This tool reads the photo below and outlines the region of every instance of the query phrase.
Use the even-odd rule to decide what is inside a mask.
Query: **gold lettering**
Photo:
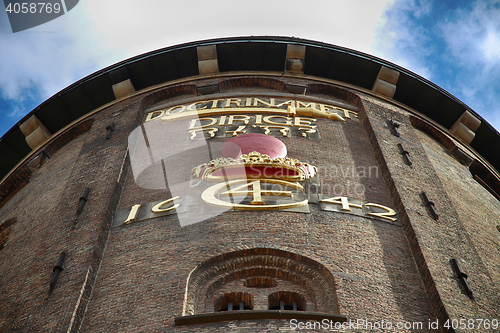
[[[178,196],[177,196],[161,202],[154,206],[151,210],[154,213],[162,213],[170,211],[175,209],[180,206],[180,204],[176,204],[170,207],[166,208],[162,208],[162,206],[181,198]]]
[[[254,98],[254,101],[253,106],[256,107],[258,106],[258,103],[260,103],[268,107],[275,107],[275,100],[274,98],[270,98],[270,102],[268,103],[264,101],[257,98]]]
[[[300,101],[296,101],[296,108],[301,108],[299,107],[307,108],[311,108],[316,109],[316,103],[307,103]]]
[[[219,131],[218,130],[218,128],[204,128],[202,129],[198,129],[190,130],[189,132],[191,135],[190,139],[193,141],[197,134],[197,132],[207,132],[209,133],[211,138],[212,138],[215,136],[215,132]]]
[[[218,102],[221,102],[225,100],[223,99],[214,99],[216,100],[212,100],[212,104],[211,109],[216,108],[218,108]]]
[[[356,112],[341,108],[332,106],[330,105],[319,104],[320,108],[321,111],[328,112],[334,112],[338,111],[342,112],[344,117],[347,118],[351,119],[350,114],[353,114],[355,118],[356,116],[357,118],[357,114]]]
[[[316,125],[312,125],[312,122],[316,121],[316,119],[296,116],[294,119],[294,126],[300,127],[315,128],[316,128]]]
[[[315,133],[316,131],[316,129],[312,128],[298,128],[298,130],[303,130],[304,132],[300,134],[304,137],[307,137],[307,133]]]
[[[265,130],[264,134],[268,135],[271,131],[272,128],[277,129],[281,129],[279,130],[285,138],[286,136],[287,138],[290,128],[286,126],[266,126],[260,125],[259,127],[264,129]],[[256,125],[253,125],[253,127],[257,127]]]
[[[155,111],[148,113],[148,114],[146,118],[145,122],[147,122],[159,117],[163,116],[165,114],[165,110],[157,110],[159,111]]]
[[[295,100],[290,100],[285,102],[284,102],[277,105],[275,106],[278,108],[284,105],[291,106],[295,109],[295,104],[296,106]]]
[[[202,110],[207,108],[207,106],[205,106],[201,108],[196,108],[195,106],[199,104],[208,103],[207,101],[198,101],[193,103],[188,106],[187,105],[187,110],[192,111]]]
[[[133,206],[132,206],[131,210],[127,218],[124,222],[124,224],[127,224],[135,220],[138,214],[139,209],[141,206],[141,204],[137,204]]]
[[[220,117],[220,120],[218,126],[224,126],[225,124],[225,123],[227,116],[224,116],[224,115]]]
[[[180,113],[186,110],[186,106],[184,105],[176,105],[178,106],[174,106],[165,111],[165,114],[169,115],[173,113],[171,112],[177,108],[181,108],[180,109],[179,111],[174,113],[175,114]]]
[[[232,98],[228,98],[225,103],[224,108],[228,108],[231,107],[231,104],[236,104],[236,106],[241,107],[241,99]]]
[[[208,118],[191,119],[189,129],[199,129],[208,127],[213,125],[217,122],[217,118],[212,118],[206,117]],[[202,121],[204,121],[209,119],[210,123],[203,125],[201,125]],[[197,126],[194,125],[199,125]]]
[[[291,196],[291,191],[266,190],[262,190],[260,180],[253,181],[249,181],[246,179],[239,179],[226,182],[224,182],[211,186],[202,193],[201,197],[204,202],[213,206],[225,207],[229,209],[245,209],[256,210],[283,209],[297,207],[309,204],[307,199],[299,202],[294,202],[283,204],[266,205],[262,197],[264,195]],[[250,205],[246,204],[240,204],[217,199],[217,193],[229,187],[241,183],[245,183],[228,191],[221,193],[221,197],[226,196],[245,196],[252,193],[252,200]],[[299,184],[279,180],[271,179],[264,182],[277,184],[294,188],[304,191],[304,188]]]
[[[262,123],[262,115],[258,114],[254,116],[256,117],[255,125],[261,125]]]
[[[290,100],[285,102],[284,102],[277,105],[275,106],[278,108],[284,105],[287,105],[287,114],[290,115],[295,115],[296,113],[296,101],[294,100]]]
[[[251,107],[252,102],[252,98],[246,98],[245,106],[247,107]]]
[[[363,206],[365,207],[374,207],[379,208],[386,211],[387,212],[370,212],[366,215],[373,216],[388,220],[392,222],[396,221],[398,219],[391,216],[396,216],[396,212],[392,209],[388,207],[381,205],[372,203],[368,203]]]
[[[250,120],[250,116],[244,115],[230,115],[229,118],[228,125],[233,125],[233,121],[236,122],[243,122],[246,124],[248,124]]]
[[[241,195],[245,196],[249,194],[253,194],[253,199],[251,202],[252,205],[259,204],[264,204],[262,197],[261,182],[258,180],[255,181],[241,185],[231,190],[221,193],[221,196],[241,196]],[[252,191],[249,190],[250,187],[252,187]],[[291,191],[290,194],[291,196]]]
[[[232,133],[232,136],[237,136],[238,134],[242,134],[246,133],[246,128],[245,130],[246,126],[244,125],[240,126],[235,130],[233,131],[226,131],[226,134],[228,134]]]
[[[362,205],[355,204],[349,203],[348,198],[339,196],[339,197],[328,198],[326,199],[321,200],[321,202],[331,203],[333,204],[342,205],[341,210],[346,211],[352,211],[351,207],[359,208],[362,209]]]
[[[288,125],[288,126],[292,125],[292,118],[281,116],[267,116],[263,118],[266,123],[274,125],[282,125],[280,126]],[[285,122],[283,123],[279,122],[275,122],[270,119],[272,118],[276,118],[285,119]]]

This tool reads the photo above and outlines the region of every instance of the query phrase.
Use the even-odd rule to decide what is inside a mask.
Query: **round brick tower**
[[[499,331],[500,235],[500,135],[474,111],[437,86],[399,66],[353,50],[302,39],[275,37],[246,37],[202,41],[159,50],[121,62],[78,81],[39,106],[2,137],[0,171],[0,332],[273,332],[293,330],[348,332],[488,332]]]

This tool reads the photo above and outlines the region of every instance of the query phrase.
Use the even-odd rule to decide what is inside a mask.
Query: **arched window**
[[[214,311],[224,311],[245,310],[253,310],[253,298],[250,294],[243,292],[235,292],[233,293],[225,294],[220,296],[216,301],[214,307]]]
[[[176,325],[186,325],[205,322],[212,322],[224,320],[285,319],[292,315],[296,318],[298,314],[303,313],[298,318],[312,319],[317,318],[330,318],[335,321],[344,321],[346,317],[339,315],[335,287],[334,278],[327,268],[312,259],[293,253],[276,249],[257,248],[231,252],[214,257],[198,265],[190,274],[187,281],[183,311],[182,316],[175,319]]]
[[[269,295],[268,300],[269,310],[282,310],[303,311],[306,309],[306,301],[305,297],[295,292],[278,291]]]

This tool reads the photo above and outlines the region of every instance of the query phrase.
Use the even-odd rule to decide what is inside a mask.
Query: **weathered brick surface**
[[[482,263],[488,269],[482,273],[490,276],[493,282],[493,289],[476,291],[482,293],[487,293],[489,298],[493,299],[499,294],[500,278],[500,267],[497,259],[500,255],[500,240],[499,233],[496,227],[500,220],[500,202],[475,180],[473,178],[469,169],[450,157],[448,151],[441,148],[440,144],[422,133],[418,132],[421,141],[428,156],[456,209],[461,221],[477,251]],[[475,263],[466,263],[460,260],[460,265],[475,265]],[[470,276],[470,280],[474,280],[475,276]]]
[[[0,331],[11,332],[66,331],[72,320],[73,325],[78,324],[83,315],[84,308],[77,307],[77,303],[85,306],[85,301],[79,298],[88,270],[91,269],[87,282],[91,282],[97,266],[114,210],[113,193],[120,166],[114,160],[122,161],[126,151],[128,128],[135,117],[134,108],[127,107],[128,102],[123,105],[112,107],[94,116],[95,123],[91,130],[54,149],[50,160],[34,173],[29,183],[5,204],[0,211],[0,221],[14,217],[18,220],[13,227],[5,247],[0,253],[1,276]],[[66,251],[66,260],[52,295],[48,294],[52,268],[57,262],[59,254]],[[111,140],[105,141],[105,127],[118,109],[121,117],[114,117],[118,129]],[[91,189],[88,201],[81,215],[76,216],[78,200],[87,185]]]
[[[29,158],[25,163],[15,170],[4,180],[0,186],[0,208],[14,195],[23,187],[26,185],[33,173],[26,164],[30,162]],[[49,158],[53,154],[69,142],[78,136],[88,131],[91,127],[94,120],[92,117],[76,124],[50,140],[43,149],[43,153]],[[37,152],[38,155],[41,152]]]
[[[175,327],[174,318],[182,315],[189,274],[200,264],[217,256],[244,249],[276,249],[316,262],[306,267],[313,271],[321,267],[333,276],[339,312],[352,320],[367,319],[372,321],[423,323],[423,330],[404,329],[391,331],[431,331],[427,325],[430,320],[452,318],[498,318],[497,289],[499,271],[494,259],[498,256],[498,238],[493,229],[498,218],[498,202],[468,176],[466,170],[431,139],[411,127],[408,112],[372,97],[331,85],[299,79],[247,77],[214,78],[182,84],[133,97],[94,114],[92,128],[55,148],[49,161],[31,176],[30,182],[9,199],[0,210],[0,222],[16,218],[5,246],[0,253],[0,332],[50,331],[95,332],[278,332],[290,330],[290,323],[285,320],[235,321],[201,325]],[[196,85],[219,84],[221,95],[202,96],[205,100],[256,92],[267,98],[274,93],[294,100],[298,95],[283,95],[285,83],[306,86],[312,98],[322,98],[327,104],[336,101],[357,107],[359,117],[342,122],[318,119],[320,141],[297,137],[281,138],[288,148],[288,156],[317,166],[320,194],[339,195],[396,208],[399,220],[394,223],[358,216],[320,210],[319,203],[309,203],[310,213],[275,211],[229,211],[182,228],[175,214],[111,228],[115,212],[139,204],[171,198],[170,189],[147,189],[136,185],[127,150],[129,134],[143,122],[145,109],[183,104],[183,98],[195,99]],[[265,309],[269,294],[281,291],[303,294],[307,305],[315,302],[308,293],[318,291],[297,278],[281,279],[286,273],[276,275],[277,287],[256,289],[244,286],[247,275],[214,289],[206,300],[207,286],[197,295],[202,311],[211,311],[219,295],[234,292],[253,293],[256,308]],[[180,171],[168,184],[190,183],[192,168],[209,160],[197,150],[166,160],[166,167]],[[476,297],[472,302],[462,292],[448,262],[450,258],[461,259]],[[50,275],[61,251],[68,253],[53,294],[48,295]],[[441,219],[434,222],[418,196],[423,189],[435,203]],[[211,159],[217,158],[226,139],[216,138],[207,141]],[[89,199],[80,216],[75,215],[78,201],[86,186],[90,188]],[[408,167],[396,147],[401,141],[410,152],[415,165]],[[400,138],[393,137],[387,125],[389,117],[402,123]],[[171,131],[185,136],[188,121],[180,121]],[[188,204],[188,214],[203,214],[202,204]],[[109,140],[105,139],[105,127],[115,121],[116,129]],[[200,188],[185,187],[180,195],[199,194]],[[384,331],[360,329],[339,330],[345,332]],[[476,213],[469,208],[471,204],[482,211]],[[164,142],[166,150],[176,142]]]
[[[425,322],[434,318],[401,226],[354,216],[322,211],[317,204],[311,204],[311,214],[259,211],[226,212],[210,219],[182,228],[175,216],[154,219],[112,229],[95,289],[82,328],[83,332],[120,330],[140,331],[146,328],[157,331],[225,331],[232,330],[251,331],[282,330],[290,327],[287,321],[263,321],[259,323],[226,323],[174,328],[173,317],[181,315],[188,273],[201,262],[214,256],[243,248],[276,248],[299,254],[317,261],[326,267],[335,277],[340,313],[356,319]],[[359,120],[352,118],[343,123],[319,119],[321,140],[316,141],[299,138],[280,138],[287,146],[289,156],[317,166],[320,172],[321,190],[324,194],[341,195],[393,207],[390,195],[384,182],[364,129]],[[132,171],[128,176],[119,208],[123,209],[136,204],[169,198],[168,193],[140,188],[134,183]],[[178,179],[189,179],[191,168],[199,163],[195,156],[185,156],[185,169]],[[218,158],[223,139],[214,139],[208,142],[213,158]],[[371,166],[371,176],[358,172],[364,168],[368,171]],[[356,183],[362,190],[354,191]]]
[[[441,322],[449,318],[454,319],[497,318],[499,306],[497,298],[493,296],[496,289],[490,277],[483,273],[487,271],[465,225],[469,221],[464,221],[457,211],[461,208],[454,203],[465,204],[466,200],[452,199],[458,194],[456,186],[448,182],[444,184],[437,172],[447,172],[442,169],[446,163],[431,163],[428,153],[438,154],[442,147],[435,147],[435,150],[424,149],[420,139],[406,117],[403,117],[396,107],[388,109],[372,98],[364,103],[365,114],[363,122],[371,137],[371,143],[381,165],[384,177],[389,186],[394,201],[402,216],[403,226],[429,297]],[[449,264],[451,258],[458,258],[464,263],[462,268],[471,276],[469,283],[473,289],[478,291],[474,300],[470,300],[462,291]],[[435,204],[439,215],[439,221],[434,221],[419,196],[423,190]],[[397,143],[402,143],[410,153],[414,162],[411,167],[404,164],[401,155],[397,153]],[[403,124],[400,138],[391,135],[386,121],[392,118]],[[451,156],[445,156],[441,153],[442,157],[448,159],[450,164],[456,163]]]

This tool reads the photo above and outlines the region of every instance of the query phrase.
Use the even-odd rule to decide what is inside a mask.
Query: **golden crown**
[[[314,176],[317,172],[317,168],[307,163],[304,163],[298,160],[287,157],[280,157],[273,159],[268,155],[254,151],[247,154],[244,154],[235,159],[230,157],[222,157],[200,165],[193,169],[193,175],[204,180],[215,180],[241,178],[264,179],[281,179],[295,181],[299,181],[308,179]]]

